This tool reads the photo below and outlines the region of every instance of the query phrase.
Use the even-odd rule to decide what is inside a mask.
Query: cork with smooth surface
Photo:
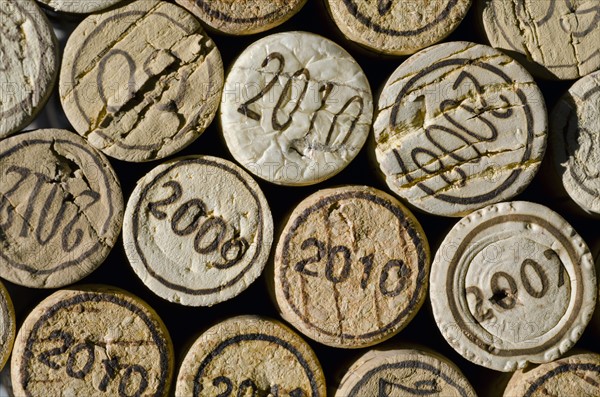
[[[304,200],[295,208],[280,237],[275,255],[274,287],[277,306],[283,318],[308,337],[329,346],[347,348],[358,348],[377,344],[395,335],[408,324],[418,311],[426,295],[429,270],[429,247],[423,231],[415,217],[393,197],[377,189],[361,186],[347,186],[338,188],[320,190]]]
[[[4,285],[0,281],[0,370],[1,372],[8,359],[12,351],[12,349],[16,331],[16,321],[15,314],[11,299]]]
[[[389,188],[413,206],[427,213],[445,216],[462,216],[489,204],[509,199],[522,191],[535,176],[545,151],[548,125],[545,103],[540,91],[530,74],[511,58],[488,46],[465,42],[448,42],[425,49],[414,55],[398,67],[388,80],[379,98],[377,115],[374,125],[376,157]]]
[[[121,229],[123,213],[123,200],[120,185],[114,172],[107,159],[76,134],[64,130],[46,129],[21,134],[0,141],[0,173],[2,180],[0,187],[0,243],[3,251],[0,260],[0,276],[14,283],[33,288],[56,288],[76,282],[91,273],[104,261],[114,244]]]
[[[115,10],[87,17],[70,36],[65,49],[59,85],[60,98],[67,117],[77,132],[83,136],[94,146],[110,156],[121,160],[139,162],[163,158],[183,149],[203,133],[213,119],[219,104],[224,76],[222,61],[214,42],[208,37],[195,17],[179,6],[159,0],[139,0]]]
[[[178,374],[175,395],[185,397],[189,396],[244,395],[262,395],[304,397],[326,397],[325,379],[317,357],[306,342],[284,325],[277,321],[255,316],[237,316],[224,321],[212,327],[201,335],[186,354]]]
[[[170,161],[155,168],[139,181],[129,200],[125,216],[123,238],[126,254],[135,272],[152,291],[169,301],[192,306],[209,306],[234,297],[247,288],[261,274],[269,255],[273,237],[273,221],[267,201],[257,183],[239,167],[229,161],[209,156],[190,156]]]
[[[560,215],[540,204],[516,201],[491,205],[475,212],[459,221],[447,235],[436,254],[432,266],[430,282],[430,299],[435,320],[447,342],[468,360],[491,369],[508,372],[524,368],[530,364],[546,363],[557,359],[572,347],[580,337],[592,316],[597,298],[597,283],[592,256],[586,244],[576,232]]]
[[[126,0],[37,0],[54,11],[73,14],[86,14],[99,12],[117,5]]]

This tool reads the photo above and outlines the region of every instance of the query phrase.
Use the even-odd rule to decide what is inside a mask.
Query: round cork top
[[[228,161],[219,158],[206,156],[191,156],[170,161],[155,168],[139,181],[129,200],[125,216],[123,238],[126,253],[134,270],[149,288],[161,297],[173,302],[194,306],[209,306],[233,297],[245,290],[261,273],[268,258],[273,238],[273,222],[267,201],[257,183],[239,167]]]
[[[0,239],[4,248],[0,254],[0,276],[12,282],[32,288],[56,288],[73,283],[88,275],[102,263],[113,246],[120,231],[123,214],[123,200],[120,186],[115,174],[106,158],[79,136],[65,130],[47,129],[25,133],[0,141],[0,173],[2,180],[0,187],[0,224],[2,228]]]
[[[537,367],[527,372],[519,371],[515,372],[508,384],[504,393],[504,397],[542,397],[546,396],[567,397],[577,396],[582,397],[595,397],[600,395],[600,355],[595,353],[578,353]]]
[[[378,104],[378,111],[374,127],[377,159],[390,189],[416,207],[431,214],[446,216],[461,216],[489,204],[509,199],[522,191],[531,181],[538,169],[546,148],[547,130],[547,116],[544,101],[540,91],[529,73],[509,57],[490,47],[466,42],[449,42],[425,49],[405,61],[391,76],[382,91]]]
[[[372,116],[372,97],[368,80],[359,65],[343,48],[331,41],[315,34],[303,32],[287,32],[267,36],[250,45],[236,60],[227,76],[220,114],[221,127],[225,141],[233,157],[244,167],[258,177],[277,184],[294,186],[314,184],[332,177],[346,167],[358,153],[365,142],[371,128]]]
[[[21,0],[17,1],[0,1],[0,40],[2,44],[0,50],[0,118],[0,138],[3,138],[24,128],[32,121],[45,104],[53,89],[58,72],[58,45],[53,31],[47,19],[33,0]]]
[[[509,202],[489,206],[475,212],[459,221],[443,241],[432,264],[430,295],[434,317],[444,337],[463,356],[474,363],[500,371],[513,371],[530,363],[544,363],[557,359],[574,345],[583,332],[593,313],[597,295],[596,278],[592,256],[583,240],[564,219],[547,207],[529,202]]]
[[[181,5],[194,14],[210,28],[218,32],[231,35],[248,35],[266,31],[280,25],[296,14],[304,5],[307,0],[246,0],[242,1],[236,0],[175,0]]]
[[[584,77],[575,83],[557,104],[551,114],[551,152],[554,165],[569,196],[584,210],[593,214],[600,214],[600,148],[597,143],[600,139],[600,71]]]
[[[198,338],[186,355],[178,374],[175,394],[179,396],[193,396],[240,395],[264,395],[302,397],[326,397],[325,380],[317,357],[308,345],[295,333],[279,322],[254,316],[239,316],[224,321],[212,327]]]
[[[8,359],[12,351],[16,328],[16,322],[14,310],[9,294],[4,286],[0,281],[0,372],[8,360]]]
[[[221,57],[212,40],[206,35],[197,19],[181,7],[160,0],[139,0],[119,9],[87,17],[70,36],[65,49],[59,85],[60,98],[67,117],[77,132],[106,154],[124,161],[147,161],[166,157],[184,148],[196,139],[210,124],[218,107],[224,78]]]
[[[417,1],[383,0],[376,1],[362,0],[326,0],[330,14],[337,26],[346,38],[370,49],[377,52],[393,55],[407,55],[434,44],[440,41],[450,34],[461,22],[467,13],[471,4],[471,0],[431,0]]]
[[[57,12],[73,14],[86,14],[98,12],[105,10],[125,1],[126,0],[37,0],[37,1],[53,10]]]
[[[173,371],[173,349],[168,332],[158,315],[142,300],[124,291],[106,286],[87,286],[58,291],[40,303],[26,319],[17,336],[11,363],[12,382],[15,395],[24,396],[48,395],[123,396],[167,396]]]
[[[481,15],[487,37],[492,46],[515,55],[539,77],[557,79],[575,79],[586,75],[600,68],[600,50],[598,46],[600,39],[600,6],[597,1],[575,0],[510,1],[483,0],[481,4]]]
[[[277,304],[283,318],[307,336],[319,342],[333,347],[356,348],[373,345],[391,337],[407,325],[419,309],[425,297],[429,270],[429,247],[423,231],[414,216],[394,198],[376,189],[359,185],[320,190],[306,199],[295,208],[278,242],[275,259],[274,284]]]
[[[476,394],[469,382],[455,365],[447,359],[437,354],[411,349],[401,349],[385,351],[372,350],[360,357],[349,369],[336,392],[335,397],[390,396],[407,396],[420,395],[446,397],[476,397]]]

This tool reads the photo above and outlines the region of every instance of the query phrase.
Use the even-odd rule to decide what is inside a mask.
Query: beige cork
[[[12,302],[7,290],[0,281],[0,370],[1,372],[11,353],[15,336],[16,328],[16,323],[15,314]]]
[[[392,55],[407,55],[439,42],[456,29],[466,15],[471,4],[471,0],[420,0],[416,1],[398,0],[381,0],[377,1],[355,0],[326,0],[330,15],[344,36],[350,40],[376,52]]]
[[[219,104],[224,77],[221,57],[213,41],[206,35],[197,18],[179,6],[159,0],[140,0],[115,10],[87,17],[70,36],[64,52],[59,88],[60,98],[67,117],[77,132],[83,136],[94,146],[110,156],[121,160],[140,162],[166,157],[184,148],[202,134],[212,120]]]
[[[424,395],[438,397],[476,397],[475,391],[456,365],[441,355],[420,350],[412,349],[383,350],[372,350],[360,357],[349,369],[336,392],[335,397],[395,396],[403,396]]]
[[[492,46],[507,52],[518,58],[537,76],[555,79],[575,79],[586,75],[600,68],[600,24],[600,4],[595,0],[588,1],[582,0],[509,0],[505,1],[489,0],[481,0],[480,11],[487,37]]]
[[[122,290],[106,286],[87,286],[58,291],[40,303],[26,319],[18,333],[11,363],[12,384],[15,396],[166,396],[169,390],[173,371],[173,348],[168,331],[154,310],[138,298]]]
[[[524,368],[530,363],[545,363],[559,358],[577,342],[591,318],[597,298],[596,278],[592,256],[585,242],[561,216],[544,206],[527,202],[507,202],[488,206],[469,215],[458,222],[445,238],[436,254],[432,265],[430,283],[430,297],[435,320],[447,342],[468,360],[491,369],[508,372]]]
[[[0,52],[0,138],[3,138],[24,128],[32,121],[45,104],[53,89],[58,72],[59,63],[58,58],[58,47],[55,35],[47,19],[33,0],[21,0],[17,1],[0,1],[0,39],[1,43]]]
[[[247,288],[262,272],[268,258],[273,238],[273,221],[267,201],[257,183],[239,167],[229,161],[209,156],[190,156],[170,161],[155,168],[139,181],[129,200],[125,216],[123,238],[126,253],[135,272],[152,291],[169,301],[192,306],[209,306],[234,297]]]
[[[8,138],[0,142],[0,173],[2,180],[0,187],[0,222],[2,229],[1,240],[3,247],[3,254],[0,260],[0,276],[14,283],[33,288],[56,288],[76,282],[89,274],[102,263],[115,243],[121,228],[123,213],[123,200],[120,186],[115,174],[107,159],[78,135],[65,130],[45,129],[26,133]]]
[[[489,204],[509,199],[522,191],[533,178],[538,169],[546,148],[547,132],[547,115],[543,97],[531,75],[511,58],[490,47],[466,42],[449,42],[428,48],[414,55],[397,68],[383,88],[378,104],[378,110],[374,126],[377,160],[389,188],[413,206],[431,214],[446,216],[461,216]]]
[[[544,397],[548,396],[559,397],[596,397],[600,395],[600,355],[595,353],[579,352],[549,363],[541,365],[528,371],[518,371],[514,373],[504,392],[504,397]]]
[[[423,231],[415,217],[394,198],[383,192],[369,187],[349,186],[318,191],[310,196],[295,208],[278,242],[275,259],[274,285],[277,304],[283,318],[307,336],[330,347],[357,348],[373,345],[392,337],[408,324],[418,311],[426,295],[429,270],[429,247]]]
[[[211,29],[221,33],[232,35],[248,35],[266,31],[282,24],[292,17],[303,7],[307,0],[175,0],[181,5],[194,14]]]
[[[277,321],[254,316],[239,316],[224,321],[212,327],[200,336],[187,353],[178,374],[175,395],[182,397],[217,396],[242,396],[251,395],[303,397],[326,397],[325,379],[317,357],[306,342],[287,327]]]
[[[124,2],[126,0],[37,0],[54,11],[59,12],[73,14],[86,14],[100,12]]]

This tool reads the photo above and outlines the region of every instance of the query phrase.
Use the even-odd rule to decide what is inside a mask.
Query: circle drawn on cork
[[[204,32],[200,24],[194,16],[179,6],[158,0],[139,0],[119,9],[87,17],[71,35],[65,49],[59,87],[60,98],[67,117],[77,132],[83,136],[94,146],[110,156],[126,161],[142,162],[163,158],[183,149],[203,133],[212,120],[218,107],[224,78],[222,60],[214,43]]]
[[[125,0],[98,0],[94,1],[86,0],[36,0],[45,6],[57,12],[73,14],[88,14],[102,11],[115,6],[124,1]]]
[[[0,285],[0,372],[6,363],[12,351],[16,328],[16,320],[13,305],[7,290],[1,282]]]
[[[71,390],[78,395],[120,396],[131,395],[166,396],[169,390],[173,369],[173,350],[168,332],[161,320],[153,310],[139,299],[123,291],[106,287],[86,287],[76,290],[60,290],[39,304],[25,321],[17,337],[11,365],[12,381],[16,395],[61,395],[64,390]]]
[[[56,288],[76,282],[91,273],[104,261],[118,237],[121,227],[123,212],[123,201],[120,185],[107,159],[77,135],[65,130],[46,129],[30,132],[8,138],[0,142],[0,173],[3,182],[0,186],[0,240],[4,247],[0,252],[0,276],[14,283],[34,288]]]
[[[482,2],[482,19],[487,37],[492,46],[514,55],[526,65],[530,65],[531,72],[541,77],[564,80],[580,78],[600,68],[600,49],[597,45],[600,41],[600,4],[594,1],[566,0],[526,1],[520,0],[515,2],[486,0]]]
[[[600,195],[600,150],[598,146],[600,139],[600,71],[584,77],[574,84],[556,106],[551,116],[551,134],[552,150],[554,165],[569,196],[585,211],[595,214],[600,214],[600,203],[598,199]]]
[[[252,44],[238,57],[226,79],[220,115],[222,133],[228,148],[235,160],[250,172],[260,178],[276,184],[294,186],[310,185],[326,180],[344,169],[358,153],[364,144],[369,133],[372,119],[372,98],[369,83],[361,68],[347,52],[332,41],[311,33],[301,32],[287,32],[268,36]]]
[[[334,347],[355,348],[369,346],[390,338],[407,325],[418,311],[425,297],[429,267],[429,248],[422,229],[411,213],[392,197],[374,188],[351,186],[319,191],[306,199],[295,209],[279,240],[275,258],[275,292],[278,307],[283,317],[305,335],[321,343]]]
[[[422,2],[411,2],[395,0],[381,0],[377,2],[365,0],[327,0],[327,5],[331,16],[346,38],[370,49],[379,52],[394,55],[407,55],[434,44],[441,40],[455,30],[467,13],[471,4],[471,0],[446,0]]]
[[[476,394],[469,382],[453,363],[441,356],[418,350],[402,349],[385,351],[373,350],[368,352],[359,358],[350,368],[342,380],[335,397],[385,396],[398,395],[408,396],[426,395],[456,397],[475,397]]]
[[[299,336],[277,321],[251,316],[241,316],[226,320],[214,326],[201,335],[188,352],[182,364],[176,386],[176,394],[199,396],[228,392],[232,395],[243,395],[250,390],[276,396],[299,396],[311,397],[326,396],[325,379],[316,356],[310,348]],[[234,367],[230,366],[233,359],[238,364]]]
[[[58,47],[55,35],[47,19],[33,0],[22,0],[18,1],[0,1],[0,40],[3,44],[0,49],[0,84],[2,88],[2,94],[0,98],[0,138],[6,137],[26,127],[43,107],[47,101],[53,89],[58,72]]]
[[[192,156],[171,161],[155,168],[139,182],[128,203],[125,219],[123,239],[126,253],[135,272],[153,292],[168,300],[186,305],[199,306],[209,306],[237,296],[260,275],[268,258],[273,237],[273,222],[266,198],[254,180],[236,165],[225,160],[207,156]]]
[[[511,198],[522,191],[529,183],[537,171],[546,148],[547,130],[547,117],[543,98],[533,79],[522,67],[507,56],[490,47],[466,42],[450,42],[431,47],[416,54],[403,63],[390,77],[380,96],[378,112],[374,126],[377,159],[390,189],[414,206],[431,214],[447,216],[461,216],[489,204]]]
[[[593,312],[597,293],[594,268],[590,252],[580,236],[557,214],[542,205],[524,202],[510,202],[488,206],[462,219],[448,234],[437,253],[432,266],[430,296],[435,319],[446,340],[466,358],[480,365],[500,371],[512,371],[526,366],[528,362],[541,363],[552,361],[567,351],[579,339]]]

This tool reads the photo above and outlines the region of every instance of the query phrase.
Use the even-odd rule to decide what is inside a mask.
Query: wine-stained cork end
[[[7,290],[0,281],[0,370],[1,372],[8,359],[12,351],[16,330],[16,321],[15,314],[12,302]]]

